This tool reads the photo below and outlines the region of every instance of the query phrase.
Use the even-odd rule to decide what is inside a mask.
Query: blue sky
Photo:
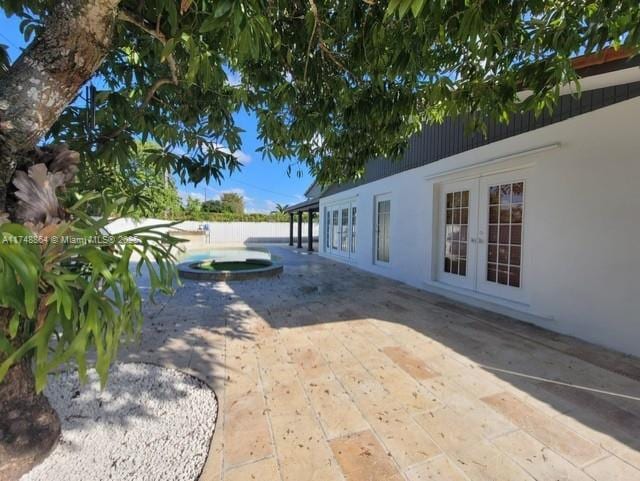
[[[246,210],[250,212],[268,212],[272,210],[276,203],[285,204],[293,204],[303,199],[303,193],[313,180],[304,166],[298,166],[302,173],[301,177],[297,177],[298,163],[293,167],[291,177],[287,176],[287,164],[272,162],[262,159],[261,154],[255,151],[260,145],[257,136],[257,123],[253,113],[239,112],[236,116],[237,125],[245,131],[242,135],[243,146],[237,157],[245,164],[241,171],[229,176],[219,184],[214,182],[207,185],[201,183],[196,187],[192,185],[177,185],[183,196],[194,195],[203,198],[212,199],[216,198],[223,192],[233,191],[243,194],[245,198]],[[19,29],[19,20],[15,17],[8,18],[0,8],[0,43],[8,45],[11,58],[15,59],[20,53],[20,49],[26,45]]]

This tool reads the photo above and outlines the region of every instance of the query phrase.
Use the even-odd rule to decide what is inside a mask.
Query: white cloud
[[[221,144],[214,144],[216,149],[228,154],[230,153],[240,162],[244,165],[248,164],[251,160],[250,155],[240,150],[235,150],[237,151],[232,152],[225,146]],[[202,149],[206,151],[206,146]]]
[[[194,198],[201,201],[204,201],[204,194],[197,192],[180,190],[178,193],[183,203],[186,203],[189,197]]]
[[[271,200],[267,199],[254,199],[250,197],[249,198],[245,197],[245,209],[246,213],[254,213],[267,214],[271,212],[275,209],[275,202]]]
[[[233,154],[238,160],[240,162],[244,165],[248,164],[251,161],[251,157],[246,153],[242,151],[235,151]]]
[[[235,193],[240,195],[246,200],[251,198],[246,195],[245,189],[239,188],[217,189],[207,186],[206,188],[208,192],[210,192],[215,196],[211,198],[219,199],[223,193]]]

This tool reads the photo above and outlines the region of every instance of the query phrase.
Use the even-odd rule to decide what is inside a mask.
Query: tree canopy
[[[441,120],[446,115],[467,114],[479,121],[485,114],[505,119],[510,112],[529,109],[539,111],[554,104],[559,85],[576,80],[570,58],[611,46],[637,51],[640,38],[640,5],[634,0],[494,0],[404,0],[339,2],[335,1],[191,0],[110,0],[117,10],[112,45],[96,74],[95,125],[87,124],[84,104],[78,102],[64,111],[49,134],[54,141],[64,141],[87,158],[126,164],[136,139],[153,140],[163,148],[152,156],[155,163],[192,181],[216,179],[240,166],[233,154],[240,146],[240,130],[232,114],[242,108],[256,113],[264,156],[283,161],[300,160],[323,182],[348,179],[360,174],[367,159],[380,156],[399,157],[409,137],[425,123]],[[6,12],[22,16],[24,36],[37,39],[59,2],[44,0],[0,0]],[[521,103],[515,94],[524,87],[534,94]]]
[[[151,143],[142,144],[138,142],[132,150],[131,155],[127,160],[116,164],[106,162],[101,158],[95,159],[90,169],[81,169],[78,174],[77,182],[69,191],[74,194],[82,194],[88,192],[100,192],[105,191],[112,198],[123,199],[122,209],[135,217],[153,217],[167,219],[176,218],[183,208],[175,182],[168,172],[158,168],[159,167],[148,159],[162,149],[158,145]],[[99,210],[100,205],[90,205],[91,213],[95,215],[102,214]]]
[[[232,192],[223,192],[220,198],[220,202],[222,206],[223,212],[229,212],[235,214],[244,214],[245,205],[244,204],[244,199],[242,195],[238,193]]]

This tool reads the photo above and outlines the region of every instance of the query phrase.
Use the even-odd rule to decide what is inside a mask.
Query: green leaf
[[[18,329],[20,325],[20,316],[18,312],[15,312],[9,322],[9,334],[11,338],[15,338],[18,332]]]
[[[425,4],[425,0],[414,0],[411,4],[411,9],[414,16],[417,17],[419,16],[423,9]]]
[[[390,0],[388,6],[386,10],[386,16],[390,16],[393,15],[398,8],[400,4],[403,0]]]
[[[233,2],[230,0],[219,0],[216,4],[213,13],[214,18],[218,18],[228,13],[233,5]]]
[[[0,332],[0,351],[1,351],[6,355],[11,355],[14,351],[15,350],[8,339]]]

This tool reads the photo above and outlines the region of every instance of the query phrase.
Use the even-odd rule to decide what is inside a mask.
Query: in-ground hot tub
[[[276,276],[283,271],[283,266],[272,257],[268,250],[257,248],[213,248],[188,251],[182,256],[182,262],[178,266],[179,276],[185,279],[219,281],[244,280],[256,278]]]

